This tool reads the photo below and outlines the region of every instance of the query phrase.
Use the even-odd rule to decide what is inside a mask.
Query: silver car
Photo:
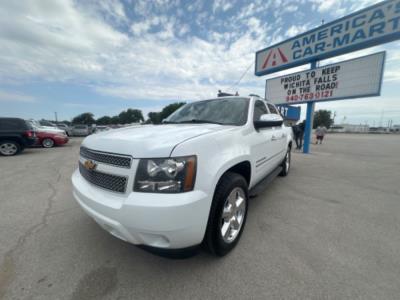
[[[67,134],[69,136],[73,135],[72,134],[72,128],[69,126],[65,124],[61,123],[62,124],[57,124],[57,128],[64,130]]]
[[[90,133],[90,127],[87,125],[74,125],[72,128],[72,135],[75,136],[88,136]]]

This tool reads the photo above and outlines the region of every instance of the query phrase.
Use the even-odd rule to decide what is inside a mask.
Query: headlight
[[[196,156],[190,156],[188,157],[165,158],[145,159],[140,159],[135,178],[134,191],[139,192],[166,193],[176,193],[185,192],[193,190],[196,176]]]

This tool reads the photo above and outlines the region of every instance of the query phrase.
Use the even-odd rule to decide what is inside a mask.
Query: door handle
[[[273,135],[271,139],[271,141],[276,141],[280,139],[274,135]]]

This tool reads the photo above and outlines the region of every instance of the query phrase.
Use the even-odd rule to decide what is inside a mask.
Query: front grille
[[[124,193],[126,190],[127,181],[127,177],[108,174],[94,170],[89,170],[84,167],[82,163],[79,163],[79,167],[80,173],[86,180],[95,185],[115,192]]]
[[[107,164],[117,166],[119,167],[130,168],[132,159],[130,156],[123,155],[117,154],[111,154],[109,153],[92,150],[85,147],[81,147],[80,150],[80,155],[85,158],[93,160],[97,162],[101,162]]]

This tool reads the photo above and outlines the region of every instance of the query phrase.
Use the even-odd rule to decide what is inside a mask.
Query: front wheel
[[[211,207],[205,238],[205,242],[208,249],[213,253],[219,256],[224,256],[234,248],[238,242],[243,231],[247,216],[248,200],[248,186],[246,180],[239,174],[228,172],[221,179],[216,189]]]
[[[45,148],[52,148],[54,145],[54,140],[50,139],[51,138],[47,138],[42,141],[42,146]]]
[[[291,147],[288,147],[285,157],[281,165],[282,169],[282,171],[278,174],[283,177],[288,175],[290,169],[291,163]]]

